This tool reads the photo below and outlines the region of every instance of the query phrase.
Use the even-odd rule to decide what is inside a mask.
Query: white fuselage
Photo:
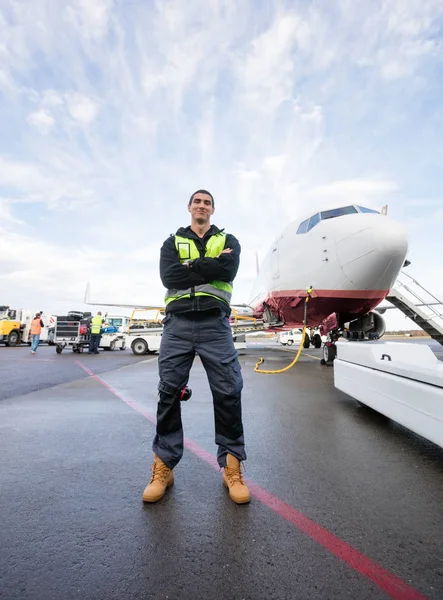
[[[373,308],[386,297],[404,263],[408,247],[406,233],[402,226],[387,216],[376,213],[358,213],[319,221],[308,233],[297,233],[301,220],[290,223],[272,245],[261,267],[254,285],[249,303],[258,314],[262,311],[265,303],[287,323],[299,323],[301,319],[303,300],[309,287],[313,288],[312,298],[309,304],[309,324],[317,324],[333,313],[364,314]]]

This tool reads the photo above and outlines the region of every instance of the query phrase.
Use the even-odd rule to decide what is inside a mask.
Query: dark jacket
[[[230,248],[233,252],[222,255],[218,258],[204,258],[207,241],[213,235],[221,231],[213,224],[203,238],[199,238],[189,227],[179,229],[175,235],[194,240],[201,257],[191,262],[187,265],[181,264],[175,245],[175,236],[171,235],[164,243],[161,249],[160,260],[160,275],[163,285],[168,289],[187,289],[216,280],[229,283],[233,281],[238,271],[241,248],[237,239],[231,234],[226,234],[225,248]],[[170,303],[166,308],[166,313],[174,312],[209,311],[221,310],[229,315],[231,310],[226,303],[213,297],[207,296],[194,297],[181,299]]]

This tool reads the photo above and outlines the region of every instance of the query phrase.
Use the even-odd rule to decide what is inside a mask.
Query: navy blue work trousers
[[[100,350],[98,350],[101,339],[101,334],[91,334],[90,337],[89,349],[89,353],[93,353],[98,354]]]
[[[198,354],[206,371],[213,399],[215,423],[215,442],[218,446],[217,459],[221,467],[226,466],[226,454],[231,454],[241,461],[246,459],[242,421],[241,394],[243,383],[240,366],[234,345],[228,317],[221,312],[207,313],[198,313],[168,314],[163,321],[164,326],[158,362],[160,379],[156,434],[153,444],[153,450],[170,468],[174,468],[183,456],[183,431],[181,417],[180,391],[187,385],[190,371],[196,353]],[[161,390],[163,384],[169,387],[168,393]]]

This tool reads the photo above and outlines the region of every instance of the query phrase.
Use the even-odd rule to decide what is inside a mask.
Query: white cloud
[[[353,194],[360,195],[376,195],[392,193],[398,190],[398,186],[396,182],[388,180],[378,179],[351,179],[347,180],[334,181],[330,183],[312,188],[308,191],[310,195],[315,195],[341,197],[345,196],[350,198]]]
[[[8,160],[8,159],[0,157],[0,185],[10,186],[15,188],[19,188],[30,191],[32,189],[37,190],[46,186],[48,182],[47,178],[35,164]]]
[[[28,120],[31,124],[35,126],[43,133],[47,133],[51,129],[55,122],[54,118],[46,111],[42,109],[34,112],[29,115]]]
[[[65,17],[67,21],[72,23],[83,37],[97,41],[104,36],[107,32],[109,24],[110,13],[113,6],[113,0],[95,0],[91,2],[88,0],[73,0],[65,9]]]
[[[237,75],[246,101],[256,109],[269,112],[276,109],[283,102],[291,98],[293,88],[297,75],[294,71],[293,49],[297,41],[297,32],[303,28],[303,23],[296,13],[290,13],[277,16],[271,27],[252,42],[249,51],[237,69]]]
[[[0,89],[2,89],[6,91],[9,91],[14,90],[15,86],[13,81],[9,73],[2,69],[0,69]],[[1,53],[0,56],[1,58]]]
[[[99,110],[98,104],[89,98],[79,93],[68,93],[66,96],[66,102],[68,110],[73,119],[83,124],[88,125],[95,119]]]
[[[47,108],[51,108],[58,107],[63,105],[63,100],[59,93],[54,90],[48,89],[43,92],[42,97],[42,105]]]
[[[79,306],[82,302],[87,281],[91,281],[94,292],[99,292],[103,301],[131,302],[131,294],[136,291],[138,295],[132,302],[148,302],[150,298],[155,298],[161,303],[164,293],[160,282],[137,281],[140,277],[137,269],[132,268],[131,264],[123,266],[118,249],[106,249],[83,247],[77,247],[67,241],[63,248],[39,237],[0,229],[1,240],[0,271],[0,285],[13,281],[18,288],[34,290],[28,298],[22,298],[21,303],[31,302],[36,288],[44,290],[44,294],[39,294],[39,303],[45,298],[51,298],[51,308],[47,307],[46,310],[58,311],[69,310],[74,305]],[[109,277],[116,265],[120,269],[125,268],[125,286],[121,287],[121,277]],[[98,297],[93,295],[92,300]]]
[[[25,225],[24,221],[14,216],[12,209],[13,203],[11,200],[4,198],[0,198],[0,221],[5,228],[16,225],[21,226]],[[0,250],[1,248],[1,242],[0,244]]]

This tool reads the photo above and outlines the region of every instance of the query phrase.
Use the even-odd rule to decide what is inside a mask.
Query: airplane
[[[322,335],[328,335],[328,341],[324,346],[323,361],[330,364],[335,356],[335,343],[340,336],[362,339],[369,337],[381,337],[385,331],[385,322],[380,313],[374,310],[387,296],[405,262],[408,249],[407,235],[403,226],[383,213],[360,205],[347,205],[320,211],[289,223],[272,245],[258,271],[249,302],[233,306],[236,315],[244,319],[248,317],[262,320],[264,328],[275,330],[290,329],[303,326],[305,305],[306,309],[306,325],[313,328],[318,326]],[[117,305],[89,301],[90,289],[88,284],[84,303],[106,306]],[[158,306],[140,306],[116,304],[127,308],[158,309]],[[312,291],[307,305],[305,300],[310,287]]]
[[[313,290],[307,305],[307,326],[320,327],[321,334],[329,336],[329,343],[325,345],[324,360],[329,363],[334,357],[335,347],[334,342],[349,329],[352,338],[363,339],[368,336],[381,337],[385,331],[385,322],[380,313],[374,310],[387,296],[405,262],[408,249],[407,235],[403,226],[383,213],[358,205],[348,205],[328,210],[320,211],[290,223],[274,242],[265,258],[255,281],[249,303],[255,316],[264,316],[264,320],[274,327],[292,328],[303,325],[305,299],[309,288]]]

